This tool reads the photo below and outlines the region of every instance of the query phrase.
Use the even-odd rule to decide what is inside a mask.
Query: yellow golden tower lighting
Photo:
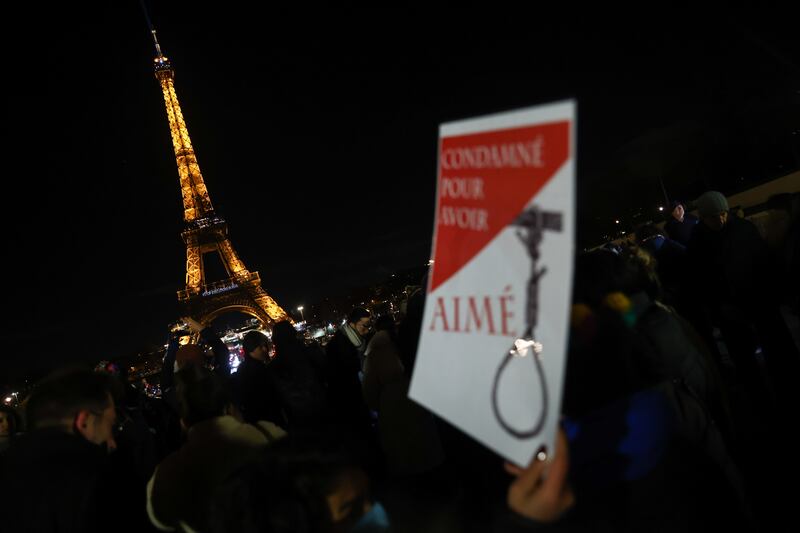
[[[199,322],[206,324],[224,312],[233,311],[244,312],[260,319],[265,325],[282,320],[293,322],[287,313],[263,290],[258,272],[249,272],[236,253],[228,237],[228,227],[224,219],[215,214],[188,132],[174,86],[174,71],[168,58],[162,52],[154,29],[150,28],[156,50],[154,61],[155,75],[160,84],[165,104],[178,171],[183,205],[183,216],[186,227],[182,234],[187,250],[186,273],[186,289],[178,292],[178,299]],[[211,283],[206,283],[203,260],[203,253],[217,252],[228,274],[228,279]]]

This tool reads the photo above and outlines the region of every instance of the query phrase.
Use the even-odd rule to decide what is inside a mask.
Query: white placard
[[[433,251],[422,330],[409,396],[516,464],[526,466],[537,449],[544,444],[552,451],[559,418],[568,330],[574,247],[575,102],[569,101],[445,124],[440,126],[438,185]]]

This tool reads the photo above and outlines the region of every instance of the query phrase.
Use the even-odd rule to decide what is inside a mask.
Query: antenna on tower
[[[152,35],[158,57],[163,56],[160,47],[159,43],[157,39],[156,32],[149,16],[147,9],[145,5],[144,0],[140,0],[140,4],[142,8],[148,27]]]
[[[160,46],[158,42],[155,29],[151,29],[151,31],[154,41],[157,53],[159,57],[163,55],[161,51]]]

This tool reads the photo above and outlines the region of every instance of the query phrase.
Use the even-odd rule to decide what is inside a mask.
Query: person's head
[[[268,337],[259,331],[249,331],[243,338],[242,343],[245,354],[253,359],[264,362],[269,361],[270,351],[270,341]]]
[[[651,257],[642,248],[624,250],[618,254],[601,249],[579,255],[576,259],[570,334],[561,409],[567,416],[578,417],[606,403],[629,394],[651,384],[652,370],[649,366],[656,357],[649,351],[651,343],[639,334],[636,325],[639,317],[635,303],[638,295],[644,293],[653,298],[658,294],[658,283]]]
[[[300,343],[297,337],[297,332],[292,324],[288,321],[281,321],[274,324],[272,330],[272,341],[277,351],[284,347]]]
[[[204,364],[205,358],[205,350],[197,344],[189,343],[190,344],[181,345],[176,352],[176,365],[178,370],[179,370],[191,362],[200,365]]]
[[[767,201],[767,209],[774,211],[781,212],[791,216],[794,211],[794,204],[793,195],[790,193],[777,193],[769,197]]]
[[[51,428],[57,428],[78,434],[88,441],[98,445],[105,445],[111,450],[116,448],[113,433],[116,415],[111,383],[108,375],[81,369],[75,369],[52,374],[36,385],[29,399],[25,410],[28,427],[32,430]]]
[[[190,427],[197,423],[214,418],[225,415],[230,404],[230,395],[222,380],[215,374],[201,365],[189,363],[176,374],[176,391],[181,419],[186,427]]]
[[[685,206],[681,202],[677,201],[673,201],[671,204],[671,213],[672,217],[680,222],[682,222],[684,218],[685,212]]]
[[[210,512],[211,531],[262,531],[272,533],[347,532],[372,506],[368,479],[364,471],[351,456],[353,451],[344,451],[345,444],[330,438],[299,438],[290,436],[269,446],[260,461],[243,469],[219,489]]]
[[[727,200],[724,195],[716,191],[708,191],[697,199],[695,203],[702,223],[711,230],[716,231],[722,230],[728,220],[728,210],[729,208]]]
[[[376,319],[374,326],[375,331],[384,331],[384,330],[392,332],[394,331],[396,326],[394,318],[391,314],[382,314]]]
[[[353,465],[348,465],[341,469],[333,479],[330,490],[325,496],[332,523],[337,531],[348,531],[363,515],[369,511],[371,504],[369,493],[369,480],[363,469]]]
[[[658,296],[659,286],[652,256],[639,248],[626,248],[617,253],[601,249],[578,255],[575,262],[573,302],[599,307],[609,293],[618,292],[631,296],[639,292],[645,292],[653,298]]]
[[[365,336],[369,332],[371,316],[369,312],[365,309],[360,307],[355,307],[350,313],[348,317],[348,322],[353,329],[361,336]]]
[[[767,202],[768,214],[766,220],[766,224],[765,239],[771,247],[778,248],[783,246],[794,220],[796,216],[791,193],[780,193],[770,196]]]
[[[400,356],[407,376],[412,375],[415,364],[418,345],[422,326],[428,281],[428,270],[420,281],[420,286],[409,295],[404,319],[400,324],[398,330],[398,345],[400,349]]]

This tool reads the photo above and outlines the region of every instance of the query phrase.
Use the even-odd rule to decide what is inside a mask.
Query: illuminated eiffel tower
[[[236,253],[228,237],[228,227],[224,219],[215,214],[190,139],[174,87],[174,72],[168,58],[162,54],[155,30],[151,29],[156,49],[156,56],[154,60],[155,75],[159,82],[163,93],[178,170],[183,203],[185,228],[182,236],[187,248],[186,273],[186,289],[178,292],[178,299],[187,314],[205,325],[221,314],[231,311],[239,311],[258,318],[265,326],[283,320],[291,320],[286,313],[263,289],[258,272],[249,272]],[[217,252],[228,274],[228,279],[210,283],[205,278],[203,255],[212,252]]]

